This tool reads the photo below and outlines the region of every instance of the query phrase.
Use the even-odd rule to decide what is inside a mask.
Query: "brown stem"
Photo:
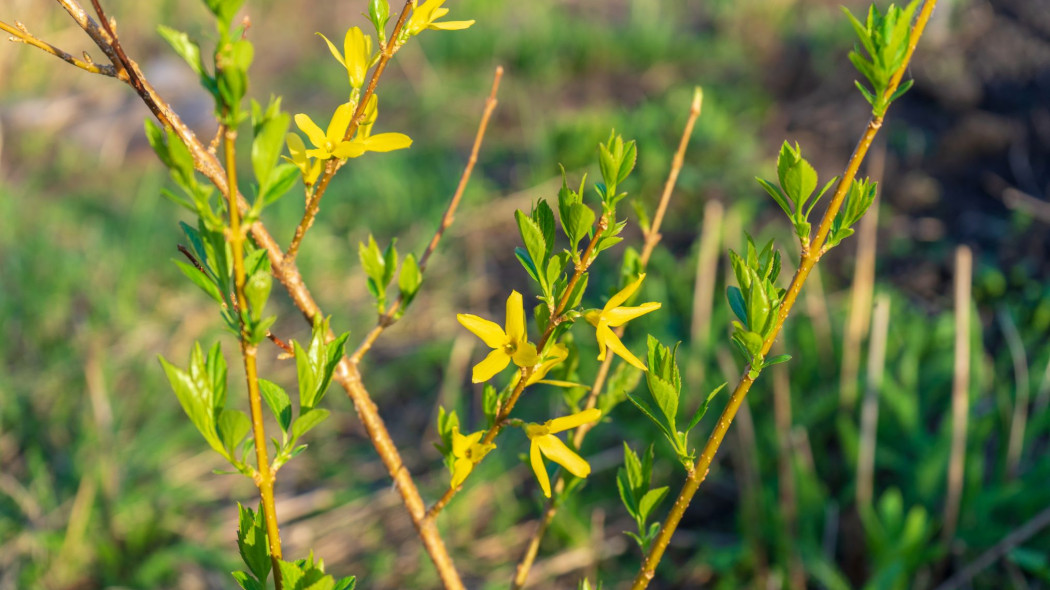
[[[347,392],[372,442],[399,492],[427,552],[434,563],[445,589],[460,590],[464,587],[434,522],[424,522],[425,509],[421,496],[411,476],[405,467],[378,411],[362,381],[357,368],[345,356],[337,366],[334,378]],[[229,195],[229,185],[223,169],[216,156],[207,149],[142,75],[136,64],[129,60],[129,67],[118,72],[117,78],[129,83],[162,124],[172,129],[191,152],[198,170],[224,195]],[[314,319],[325,315],[316,303],[295,264],[285,265],[283,251],[261,222],[255,222],[249,229],[255,242],[267,252],[275,277],[287,290],[293,302],[312,326]],[[120,60],[104,30],[73,0],[57,0],[114,64],[120,64]],[[237,204],[245,211],[250,207],[242,195],[237,194]],[[137,81],[131,84],[130,76]]]
[[[702,100],[702,89],[696,87],[685,128],[681,137],[650,228],[645,232],[643,249],[640,259],[640,268],[645,269],[656,246],[662,237],[659,231],[684,161],[685,154],[695,123],[701,112]],[[565,484],[564,474],[559,468],[554,488],[555,492],[547,501],[540,522],[534,531],[523,555],[516,569],[511,588],[517,590],[525,586],[529,573],[537,555],[541,540],[557,511],[557,499]],[[585,411],[596,407],[597,400],[609,373],[614,356],[609,354],[601,364],[585,403]],[[586,423],[576,428],[573,434],[573,446],[578,449],[588,433],[597,423]],[[626,326],[620,326],[614,330],[618,338],[622,338]]]
[[[632,585],[630,590],[644,590],[655,575],[656,568],[693,497],[706,476],[729,427],[754,381],[750,374],[751,367],[745,367],[744,373],[694,466],[690,470],[682,489],[663,524]],[[862,161],[882,123],[882,116],[873,116],[852,154],[808,251],[804,255],[788,289],[771,333],[764,341],[760,352],[763,356],[768,353],[812,269],[820,258],[835,217],[843,202]],[[926,0],[910,33],[907,52],[900,69],[891,77],[885,96],[891,96],[896,91],[937,0]]]
[[[16,21],[13,26],[0,20],[0,30],[15,36],[9,40],[27,44],[59,58],[79,68],[92,73],[112,77],[117,77],[117,69],[111,65],[96,64],[84,53],[85,59],[80,59],[59,48],[36,37],[29,32],[22,23]]]
[[[424,273],[428,263],[444,233],[451,225],[463,193],[468,183],[477,160],[480,148],[491,116],[498,103],[497,96],[498,89],[503,73],[503,66],[497,66],[490,93],[486,101],[482,116],[468,160],[452,198],[447,207],[438,228],[420,259],[418,264],[420,273]],[[385,329],[397,322],[396,314],[403,304],[403,295],[399,294],[391,306],[380,318],[376,326],[372,328],[355,351],[350,356],[350,360],[355,364],[359,363]]]
[[[326,163],[324,171],[312,190],[303,216],[295,231],[292,241],[285,256],[285,264],[293,264],[305,234],[313,224],[320,207],[320,201],[331,179],[347,160],[330,159]],[[400,46],[393,42],[389,42],[382,47],[380,57],[373,71],[365,90],[356,107],[355,112],[342,140],[349,141],[354,136],[364,116],[368,101],[375,92],[378,82],[388,63]],[[390,36],[391,41],[397,39],[406,22],[413,0],[407,0]]]

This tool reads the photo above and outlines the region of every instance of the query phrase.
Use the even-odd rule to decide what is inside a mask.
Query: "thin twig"
[[[956,251],[955,272],[955,332],[952,401],[952,424],[951,447],[947,479],[947,497],[944,509],[944,524],[941,537],[946,546],[953,540],[958,520],[963,484],[969,409],[970,363],[970,320],[971,310],[972,252],[967,246],[959,246]]]
[[[419,270],[421,274],[425,272],[428,263],[445,232],[453,223],[455,214],[478,158],[479,151],[491,116],[498,103],[497,96],[499,85],[504,71],[502,66],[497,66],[494,78],[475,137],[471,152],[458,184],[435,233],[419,261]],[[352,363],[358,364],[385,329],[397,322],[397,313],[403,304],[403,294],[399,294],[397,298],[386,312],[380,316],[378,323],[366,336],[350,357]]]
[[[632,590],[642,590],[648,586],[663,555],[689,504],[705,478],[728,429],[751,387],[753,380],[747,367],[694,466],[690,471],[681,491],[663,524],[632,585]],[[772,331],[763,343],[760,353],[764,356],[769,352],[796,300],[810,272],[819,260],[836,216],[875,136],[882,125],[883,117],[873,115],[853,152],[807,253],[803,258],[786,293]],[[896,91],[937,0],[926,0],[911,31],[907,50],[900,69],[893,75],[886,90],[886,96],[891,96]]]
[[[695,123],[701,112],[702,102],[702,91],[698,86],[694,92],[687,121],[672,163],[652,224],[644,236],[645,240],[639,266],[644,271],[655,247],[661,238],[660,229],[675,185],[684,162],[684,158]],[[542,517],[534,532],[516,569],[511,588],[517,590],[526,584],[530,570],[538,553],[540,542],[557,510],[557,498],[564,489],[565,483],[564,473],[559,469],[552,496],[547,500]],[[613,355],[608,355],[601,364],[583,408],[587,410],[596,407],[598,397],[604,387],[613,359]],[[578,449],[594,424],[588,423],[576,428],[573,434],[573,446]],[[618,338],[623,336],[625,326],[620,326],[614,331]]]
[[[370,98],[374,95],[378,82],[390,60],[400,47],[396,42],[408,18],[414,0],[407,0],[386,44],[381,47],[380,57],[374,69],[364,92],[359,100],[354,114],[344,136],[343,141],[350,141],[357,131],[364,116]],[[345,164],[346,160],[329,159],[326,163],[324,171],[313,188],[303,216],[295,231],[292,241],[285,255],[285,264],[293,264],[305,234],[313,224],[320,207],[320,201],[335,173]]]
[[[13,42],[20,42],[42,50],[88,72],[111,77],[117,77],[117,70],[111,65],[95,64],[85,52],[84,59],[79,59],[65,51],[32,35],[21,22],[16,21],[13,26],[0,20],[0,30],[15,35],[9,39]]]

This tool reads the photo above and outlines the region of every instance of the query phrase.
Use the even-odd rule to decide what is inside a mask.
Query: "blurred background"
[[[760,378],[658,572],[653,588],[963,588],[1050,588],[1050,256],[1050,3],[1045,0],[941,0],[909,72],[915,87],[892,107],[865,170],[880,182],[877,220],[823,259],[779,341],[795,358]],[[449,0],[452,19],[477,19],[475,27],[459,33],[426,32],[399,52],[381,83],[379,131],[405,131],[415,139],[411,150],[353,160],[333,184],[298,262],[315,296],[354,345],[375,320],[355,249],[369,234],[418,255],[428,242],[465,163],[496,65],[506,68],[497,109],[457,221],[440,246],[416,304],[371,353],[364,377],[426,499],[437,498],[449,482],[434,443],[437,406],[456,408],[471,425],[481,419],[480,390],[469,383],[469,369],[482,352],[454,319],[458,311],[500,317],[508,290],[528,288],[512,250],[518,239],[512,211],[556,196],[562,163],[572,183],[597,170],[597,145],[613,129],[638,141],[638,166],[625,190],[653,211],[698,84],[706,96],[645,287],[644,300],[663,300],[663,310],[632,323],[626,344],[641,353],[646,330],[667,342],[683,340],[684,404],[691,409],[722,381],[736,382],[742,364],[730,347],[726,248],[739,248],[746,231],[782,245],[788,261],[798,260],[789,225],[753,177],[772,178],[779,144],[797,140],[824,180],[840,173],[868,117],[846,56],[855,38],[837,2],[813,0],[583,0],[516,2]],[[224,467],[185,418],[156,360],[159,354],[183,366],[193,341],[222,342],[231,364],[231,397],[245,400],[235,343],[222,329],[216,309],[174,266],[184,212],[159,194],[170,181],[143,138],[145,112],[129,88],[70,67],[32,48],[4,42],[0,57],[0,589],[230,588],[237,567],[235,501],[257,502],[251,481],[212,472]],[[311,547],[336,574],[356,574],[363,589],[433,588],[438,579],[346,397],[333,387],[326,403],[335,416],[308,436],[311,449],[280,471],[277,503],[287,555],[300,556]],[[683,477],[667,444],[633,406],[623,403],[583,446],[595,470],[584,489],[569,500],[546,537],[530,581],[536,588],[573,588],[585,575],[618,589],[634,575],[641,553],[622,532],[635,526],[612,491],[624,440],[637,450],[655,443],[654,484],[679,489]],[[324,120],[345,94],[345,75],[314,31],[339,40],[350,25],[365,25],[366,2],[269,2],[247,3],[256,52],[252,96],[284,95],[284,108]],[[439,523],[470,588],[504,588],[539,515],[541,496],[523,457],[526,439],[512,431],[447,510]],[[200,137],[214,135],[210,100],[154,30],[162,22],[208,41],[211,30],[200,2],[108,0],[126,49]],[[951,451],[955,251],[962,244],[973,252],[968,394],[954,400],[969,415],[963,453]],[[0,14],[68,51],[102,57],[57,5],[29,0],[4,0]],[[304,206],[295,190],[265,214],[272,233],[287,244]],[[275,288],[276,334],[306,340],[309,327]],[[522,418],[540,421],[560,411],[560,391],[537,389],[521,405]],[[590,306],[615,289],[621,248],[591,278]],[[273,346],[262,350],[262,373],[291,387],[296,371]],[[700,446],[727,397],[716,398],[694,444]],[[580,375],[588,383],[597,367],[586,347]],[[632,213],[626,243],[641,243]],[[962,466],[963,479],[948,483],[951,463]],[[888,311],[871,319],[875,299]]]

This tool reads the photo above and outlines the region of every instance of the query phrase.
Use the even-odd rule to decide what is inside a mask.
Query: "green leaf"
[[[266,586],[245,572],[239,571],[235,571],[231,573],[235,579],[243,590],[266,590]]]
[[[163,128],[158,125],[151,117],[145,120],[145,133],[148,141],[158,157],[164,164],[167,168],[172,168],[173,166],[166,140],[166,134]]]
[[[734,285],[727,288],[727,298],[731,308],[736,316],[739,318],[745,327],[749,326],[747,314],[747,307],[743,296],[740,289]]]
[[[183,273],[196,285],[217,302],[223,303],[222,296],[214,282],[204,273],[199,270],[194,266],[188,263],[173,259],[173,261]]]
[[[783,193],[780,188],[774,185],[768,181],[759,177],[755,177],[756,180],[776,202],[790,219],[794,220],[794,214],[792,205],[789,202],[787,198]]]
[[[254,272],[248,279],[244,287],[244,293],[247,300],[252,319],[256,322],[260,321],[268,299],[272,286],[272,278],[267,259],[267,264],[265,269]]]
[[[394,238],[384,251],[383,258],[383,273],[381,279],[381,284],[385,287],[390,284],[397,267],[398,256],[396,248],[396,238]]]
[[[617,177],[617,185],[621,184],[628,178],[636,163],[637,154],[636,151],[636,142],[632,140],[624,144],[625,149],[620,159],[620,164]]]
[[[204,68],[199,46],[196,42],[192,41],[186,33],[171,28],[164,25],[159,25],[157,31],[173,49],[191,68],[199,77],[204,78],[209,77]]]
[[[399,288],[402,299],[402,311],[407,308],[418,292],[422,280],[422,276],[417,262],[415,258],[412,254],[407,254],[402,264],[398,279]]]
[[[515,247],[515,256],[532,279],[542,286],[541,280],[535,264],[528,251],[520,247]]]
[[[159,358],[170,384],[185,412],[211,447],[225,457],[228,456],[216,432],[215,417],[212,407],[212,396],[211,385],[203,378],[193,378],[191,374],[176,367],[161,357]],[[200,366],[195,370],[191,367],[191,371],[195,373],[203,373],[203,361],[199,344],[196,344],[191,358],[191,365],[196,362]]]
[[[296,563],[287,562],[279,559],[278,564],[281,574],[283,587],[290,590],[301,590],[300,584],[304,576],[303,568]]]
[[[672,439],[673,441],[673,435],[664,422],[656,417],[656,413],[648,404],[637,397],[633,393],[628,393],[626,398],[630,401],[658,427],[664,435]]]
[[[292,419],[292,411],[289,397],[283,388],[271,381],[260,379],[259,383],[262,396],[271,410],[283,433],[287,433],[289,427]]]
[[[763,364],[763,368],[783,363],[789,361],[792,357],[788,354],[780,354],[766,359]]]
[[[239,410],[223,409],[219,416],[217,424],[217,429],[223,445],[232,462],[235,462],[237,458],[235,452],[236,448],[247,435],[251,428],[251,424],[247,415]]]
[[[300,169],[293,164],[287,163],[283,163],[274,167],[269,176],[269,181],[267,185],[261,188],[258,198],[264,208],[268,206],[282,197],[293,187],[295,183],[300,177]]]
[[[369,0],[369,18],[374,26],[380,41],[385,40],[385,28],[389,18],[389,7],[388,0]]]
[[[623,467],[618,470],[616,481],[621,500],[629,514],[638,521],[639,519],[639,513],[633,490],[630,486],[628,478],[627,472]]]
[[[537,268],[545,265],[548,250],[548,246],[544,238],[543,232],[537,223],[532,219],[519,210],[515,210],[515,216],[524,245],[531,259]],[[544,277],[541,275],[537,277],[541,287],[546,283],[542,280]]]
[[[553,249],[555,242],[555,220],[553,211],[545,200],[540,200],[534,208],[532,215],[532,219],[536,222],[542,233],[544,245],[548,253]]]
[[[724,382],[712,391],[699,406],[694,414],[685,430],[686,433],[690,432],[700,421],[706,413],[710,403],[719,392],[728,385]]]
[[[251,158],[253,169],[256,179],[260,186],[260,193],[265,192],[274,169],[283,148],[291,117],[286,113],[278,113],[278,114],[261,122],[253,140],[251,151]],[[279,98],[275,101],[279,106]]]
[[[639,514],[643,522],[647,521],[653,510],[661,503],[668,493],[669,487],[665,486],[659,488],[655,488],[647,491],[642,497],[639,503]]]
[[[327,409],[319,408],[315,408],[304,412],[293,422],[291,430],[292,434],[291,440],[292,444],[309,431],[326,419],[331,414]]]
[[[242,559],[254,576],[260,581],[265,582],[271,568],[270,554],[263,522],[263,514],[261,509],[257,512],[238,503],[239,523],[237,534],[237,544]]]
[[[301,407],[310,408],[319,384],[319,378],[310,362],[310,355],[301,346],[296,340],[292,342],[294,356],[296,361],[297,379],[300,396],[300,403]]]

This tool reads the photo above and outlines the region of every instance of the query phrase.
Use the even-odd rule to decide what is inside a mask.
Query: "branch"
[[[702,89],[696,87],[688,118],[676,152],[651,226],[644,234],[644,245],[639,264],[644,271],[654,249],[661,239],[660,229],[675,185],[684,162],[684,158],[695,123],[701,112],[702,100]],[[557,511],[556,499],[565,486],[564,472],[559,468],[554,488],[555,493],[547,500],[540,523],[534,531],[516,570],[511,589],[518,590],[526,584],[529,572],[536,558],[541,540]],[[585,403],[585,411],[594,408],[607,378],[614,356],[609,354],[601,364]],[[585,437],[595,423],[586,423],[577,428],[573,435],[573,447],[579,449]],[[620,326],[614,331],[618,338],[622,338],[626,326]]]
[[[427,552],[434,564],[446,589],[460,590],[464,587],[435,524],[424,520],[425,510],[421,496],[402,460],[376,407],[362,381],[356,367],[345,356],[337,366],[334,378],[347,392],[375,448],[399,492]],[[142,75],[134,61],[129,60],[126,69],[119,70],[117,78],[125,81],[134,87],[142,100],[160,122],[174,131],[190,151],[197,169],[224,195],[229,195],[230,189],[223,169],[216,156],[207,149]],[[312,326],[314,319],[324,315],[313,298],[294,263],[285,264],[283,251],[261,222],[255,222],[249,229],[255,242],[266,251],[275,277],[287,290],[294,304]],[[57,0],[114,64],[124,66],[107,33],[73,0]],[[241,194],[235,192],[238,205],[244,212],[250,207]],[[335,338],[330,331],[328,338]]]
[[[425,272],[427,264],[444,234],[453,222],[455,213],[473,170],[491,115],[498,103],[497,96],[498,89],[503,72],[503,66],[497,66],[490,93],[487,99],[471,152],[454,194],[447,207],[439,226],[419,261],[419,270],[421,274]],[[400,293],[389,309],[380,316],[379,320],[350,357],[351,362],[358,364],[384,330],[398,321],[396,315],[403,303],[403,297]]]
[[[744,373],[694,466],[690,471],[681,491],[662,526],[631,587],[632,590],[644,590],[655,575],[655,570],[694,495],[705,478],[728,429],[754,381],[750,374],[750,367],[745,367]],[[769,352],[796,300],[809,274],[819,260],[835,217],[843,203],[859,167],[883,121],[882,116],[873,116],[853,152],[809,250],[805,253],[786,293],[772,332],[764,341],[760,353],[764,356]],[[892,96],[897,89],[927,22],[936,4],[936,0],[926,0],[910,34],[907,52],[900,69],[894,74],[887,87],[885,96]]]
[[[380,77],[385,70],[387,64],[400,47],[396,42],[406,22],[414,1],[407,0],[386,44],[382,48],[380,58],[358,103],[354,114],[342,140],[349,141],[354,136],[363,118],[368,101],[374,93]],[[303,216],[295,231],[292,241],[285,256],[285,264],[293,264],[305,234],[313,224],[320,207],[320,201],[335,173],[345,164],[346,160],[331,159],[326,163],[324,171],[312,190]]]
[[[117,69],[110,65],[96,64],[87,53],[83,53],[83,59],[79,59],[65,51],[32,35],[22,22],[16,21],[13,26],[0,20],[0,29],[15,36],[8,38],[13,42],[20,42],[37,48],[61,59],[72,65],[91,73],[112,77],[117,77]]]

